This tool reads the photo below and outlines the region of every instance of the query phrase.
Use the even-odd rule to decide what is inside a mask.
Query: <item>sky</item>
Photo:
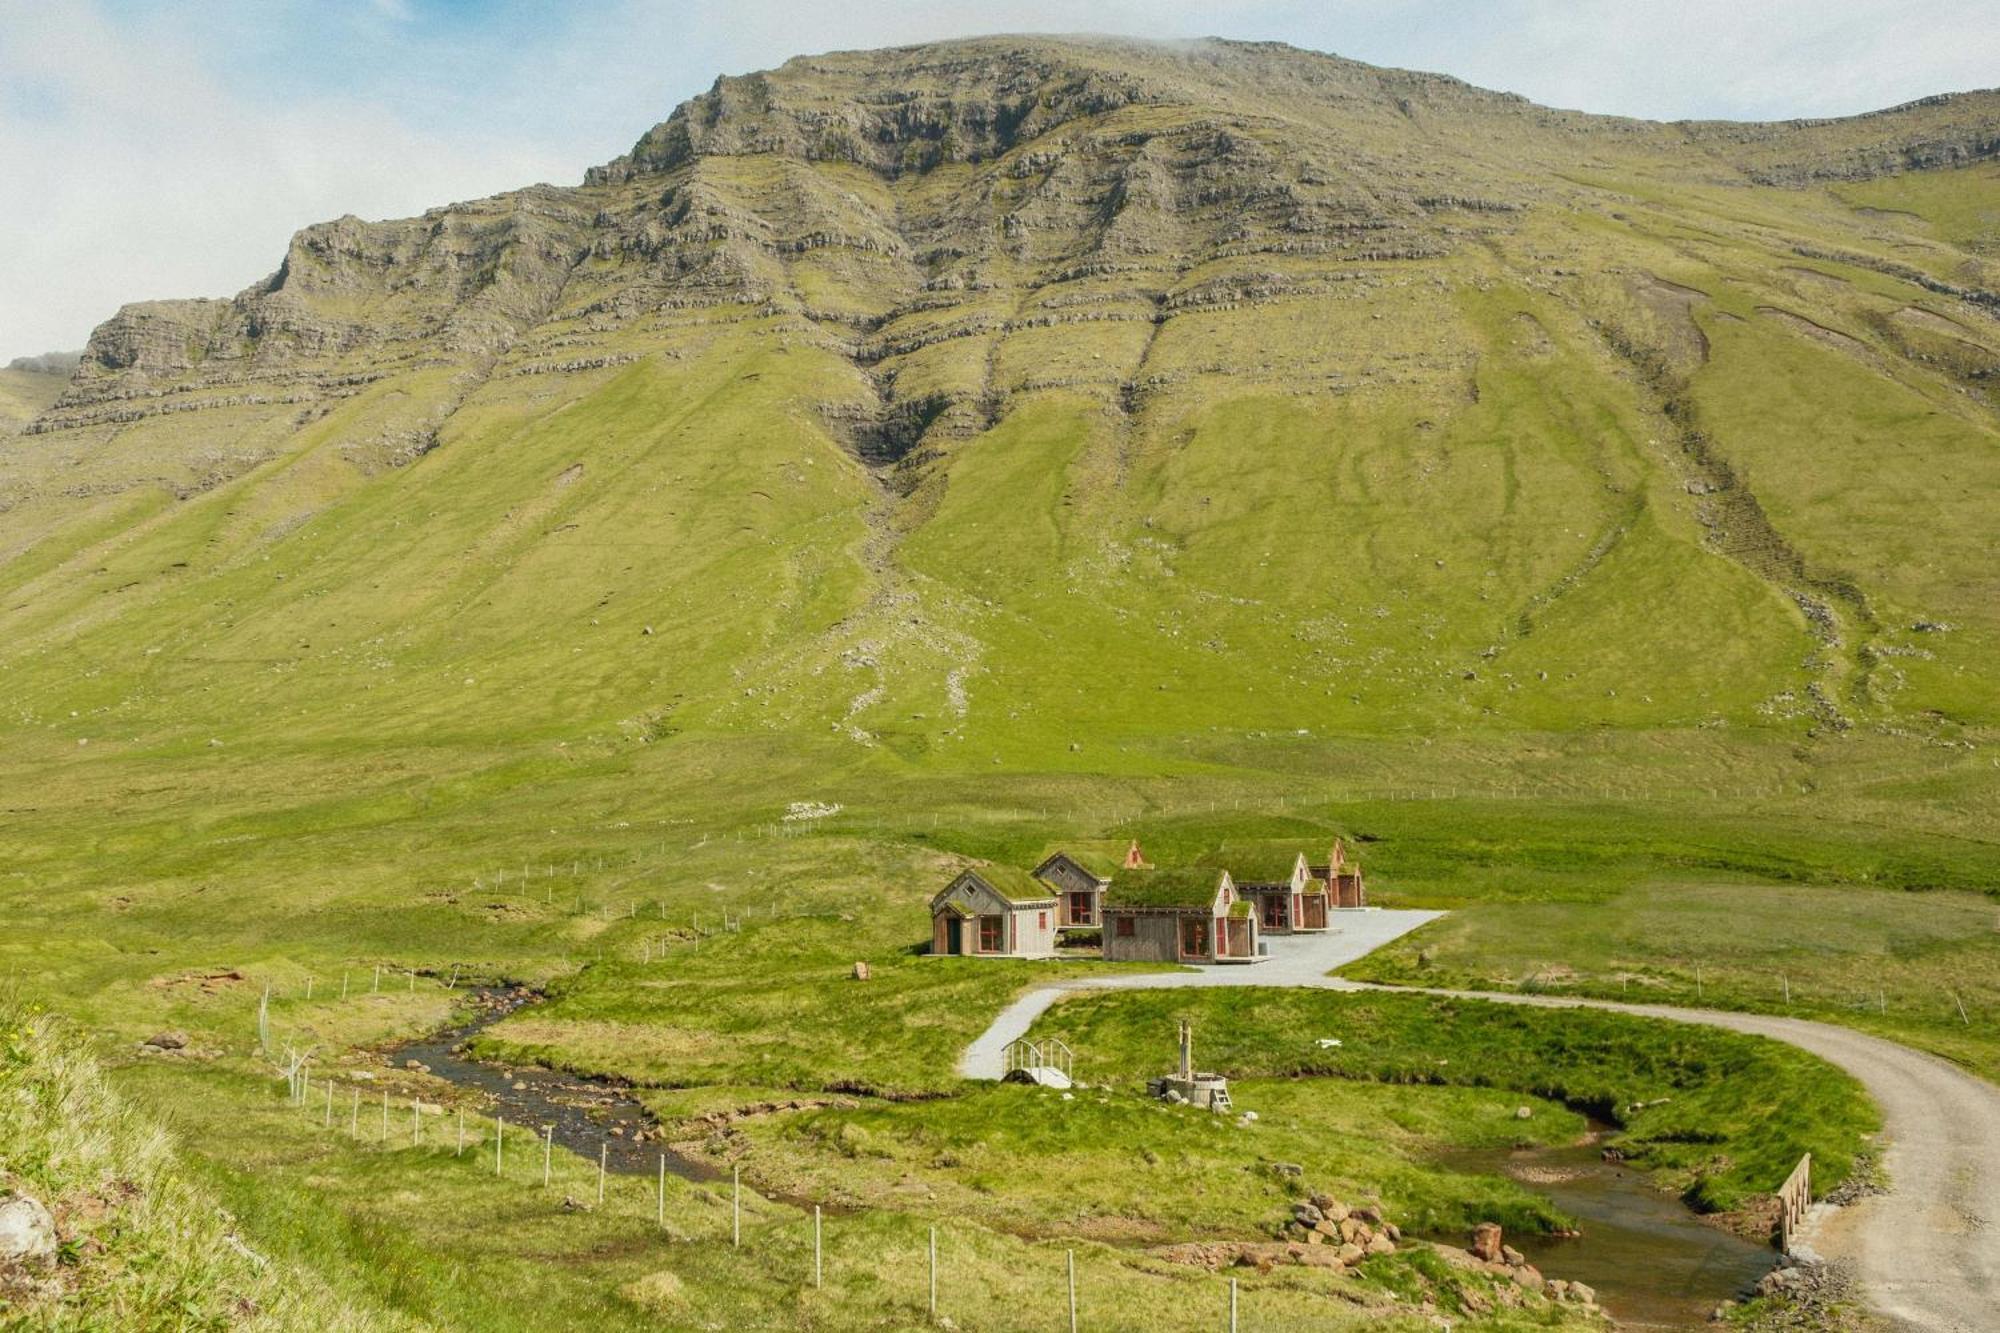
[[[92,328],[128,300],[231,295],[274,271],[296,229],[333,216],[395,217],[540,181],[576,184],[587,166],[612,158],[718,75],[774,66],[792,55],[1002,31],[1279,40],[1378,64],[1443,72],[1555,106],[1657,118],[1782,118],[1856,113],[1934,93],[2000,85],[2000,28],[1989,0],[1094,0],[1088,6],[1024,0],[390,0],[0,0],[0,365],[12,356],[82,348]]]

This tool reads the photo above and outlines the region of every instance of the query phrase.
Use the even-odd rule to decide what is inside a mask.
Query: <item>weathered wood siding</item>
[[[1178,961],[1179,916],[1165,914],[1121,913],[1118,908],[1106,910],[1103,937],[1104,954],[1108,961]],[[1134,922],[1134,934],[1121,938],[1116,928],[1119,915],[1130,915]]]

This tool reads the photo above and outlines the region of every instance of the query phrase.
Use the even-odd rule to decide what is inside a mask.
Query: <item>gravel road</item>
[[[1852,1264],[1873,1307],[1893,1321],[1924,1333],[1996,1333],[2000,1328],[2000,1088],[1900,1044],[1834,1025],[1786,1017],[1514,994],[1435,991],[1428,993],[1550,1007],[1592,1007],[1755,1034],[1785,1041],[1829,1061],[1856,1077],[1880,1106],[1884,1120],[1884,1160],[1891,1191],[1839,1209],[1821,1210],[1804,1239],[1823,1256]],[[963,1054],[959,1072],[971,1078],[999,1078],[1004,1048],[1062,996],[1088,990],[1234,986],[1298,986],[1351,991],[1379,989],[1325,975],[1440,914],[1427,912],[1369,911],[1339,916],[1335,931],[1323,936],[1273,937],[1271,959],[1256,965],[1079,979],[1032,990],[1007,1008]]]

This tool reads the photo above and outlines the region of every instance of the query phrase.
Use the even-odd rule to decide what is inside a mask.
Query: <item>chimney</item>
[[[1179,1025],[1180,1048],[1179,1063],[1179,1077],[1184,1082],[1191,1082],[1193,1073],[1192,1054],[1192,1020],[1182,1019]]]

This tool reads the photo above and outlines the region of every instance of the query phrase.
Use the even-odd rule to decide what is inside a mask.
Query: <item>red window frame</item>
[[[1005,947],[1005,926],[1004,917],[997,915],[983,915],[978,918],[979,922],[978,938],[980,952],[985,953],[994,953],[1003,952]]]
[[[1093,924],[1092,895],[1088,890],[1071,892],[1069,896],[1069,906],[1071,924],[1085,926]]]

